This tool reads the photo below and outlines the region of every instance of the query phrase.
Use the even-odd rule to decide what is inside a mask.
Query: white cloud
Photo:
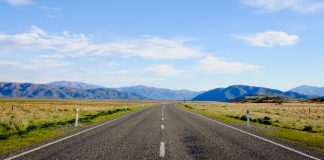
[[[32,4],[32,0],[5,0],[9,5],[14,6],[22,6]]]
[[[14,68],[27,71],[30,70],[45,70],[55,68],[59,68],[67,66],[73,63],[66,61],[60,59],[44,57],[41,56],[36,58],[24,61],[23,63],[18,61],[6,61],[4,60],[0,61],[0,67],[10,68]]]
[[[72,56],[83,56],[81,55],[99,56],[116,55],[124,57],[133,57],[133,56],[145,58],[158,59],[175,59],[190,58],[199,56],[202,54],[191,47],[187,46],[183,40],[168,39],[157,37],[150,37],[148,36],[126,40],[100,43],[95,43],[91,41],[91,39],[84,34],[72,34],[66,31],[61,34],[52,34],[45,31],[38,27],[32,26],[29,31],[25,33],[9,35],[9,34],[0,33],[0,53],[13,53],[22,52],[26,53],[28,51],[33,53],[38,52],[42,53],[45,52],[64,54]]]
[[[182,76],[185,72],[186,71],[180,70],[179,70],[170,65],[162,64],[158,65],[153,65],[145,68],[145,71],[162,76]]]
[[[256,71],[260,70],[261,67],[254,65],[241,63],[233,62],[228,62],[213,56],[207,56],[207,57],[202,59],[198,61],[196,68],[199,73],[217,74],[228,73],[239,73],[249,71]]]
[[[320,11],[324,10],[324,2],[321,0],[242,0],[243,4],[253,7],[258,8],[264,10],[272,11],[285,10],[293,10],[303,12],[309,12]]]
[[[259,33],[252,35],[238,35],[234,36],[234,37],[243,41],[253,46],[265,47],[284,46],[288,46],[293,45],[299,40],[299,36],[297,35],[290,35],[285,32],[279,31],[264,31],[266,32]]]

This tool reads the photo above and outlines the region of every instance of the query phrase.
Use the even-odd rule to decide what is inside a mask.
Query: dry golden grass
[[[280,104],[270,103],[220,103],[217,102],[213,103],[185,103],[191,106],[200,110],[204,110],[210,112],[214,114],[226,116],[241,116],[246,114],[248,108],[250,112],[250,117],[255,119],[260,118],[262,119],[266,116],[270,117],[272,122],[280,127],[290,128],[302,130],[306,125],[311,125],[313,130],[317,132],[324,133],[324,104],[316,103],[284,103]]]
[[[79,123],[82,127],[84,124],[98,122],[121,116],[125,114],[130,110],[133,111],[145,108],[159,103],[160,102],[136,101],[85,101],[77,100],[79,101],[67,100],[30,100],[0,99],[0,154],[15,150],[41,141],[61,135],[69,131],[74,124],[76,109],[79,108],[79,118],[81,122],[82,117],[84,121]],[[89,120],[89,116],[93,118]],[[127,110],[124,109],[126,105]],[[98,115],[95,118],[94,115]]]
[[[126,105],[126,107],[132,109],[136,109],[157,103],[158,102],[150,102],[128,101],[78,101],[66,100],[62,101],[56,100],[0,100],[0,133],[3,132],[24,130],[31,125],[35,125],[37,126],[45,123],[63,121],[67,121],[75,118],[75,109],[79,108],[80,112],[79,113],[80,117],[87,115],[91,115],[104,111],[118,109],[124,109]]]

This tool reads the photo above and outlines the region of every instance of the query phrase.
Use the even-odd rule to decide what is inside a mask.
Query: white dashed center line
[[[162,159],[165,155],[165,143],[162,141],[160,144],[160,152],[159,157],[162,157]],[[162,116],[161,119],[163,122],[164,118],[164,105],[162,108],[162,114],[161,112]],[[165,130],[163,129],[165,128],[163,124],[161,126],[161,130]]]
[[[165,155],[165,144],[166,143],[162,142],[160,144],[160,153],[159,157],[164,157]]]

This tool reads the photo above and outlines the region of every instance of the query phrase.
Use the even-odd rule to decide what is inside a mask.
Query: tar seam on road
[[[139,111],[131,113],[130,113],[107,122],[101,124],[90,128],[74,134],[57,140],[46,144],[36,148],[26,151],[14,156],[9,157],[3,160],[11,160],[22,156],[27,154],[38,150],[49,146],[65,140],[70,138],[81,134],[97,128],[102,126],[113,122],[118,120],[129,116],[133,114],[138,112]]]
[[[198,114],[196,113],[195,113],[182,109],[182,110],[187,112],[198,116],[214,122],[219,124],[230,128],[235,130],[246,134],[251,136],[262,140],[272,144],[283,148],[288,150],[299,154],[312,159],[316,160],[320,160],[319,158],[312,156],[297,150],[291,148],[278,143],[272,141],[262,137],[256,135],[245,131],[234,127],[223,123],[212,119]]]
[[[162,142],[160,144],[160,152],[159,157],[164,157],[165,155],[165,144],[166,143]]]

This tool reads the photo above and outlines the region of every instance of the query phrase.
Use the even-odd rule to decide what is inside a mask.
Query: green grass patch
[[[323,147],[324,141],[324,135],[320,133],[315,133],[307,132],[291,129],[290,129],[275,127],[275,129],[260,130],[260,133],[262,133],[266,135],[272,136],[287,140],[291,142],[292,142],[307,146],[324,153],[324,145]]]
[[[56,137],[63,134],[65,132],[63,131],[52,129],[49,130],[45,129],[38,129],[27,133],[28,134],[21,135],[17,135],[11,136],[4,140],[0,140],[0,154],[2,154],[21,148],[28,146],[28,145],[40,142],[50,138]]]

